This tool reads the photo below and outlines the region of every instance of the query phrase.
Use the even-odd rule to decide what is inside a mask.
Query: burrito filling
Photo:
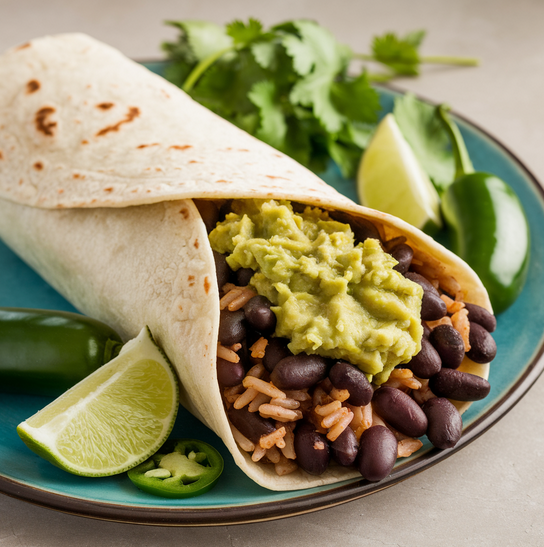
[[[253,462],[272,466],[279,477],[300,470],[311,475],[321,475],[334,465],[353,469],[370,481],[382,480],[391,472],[397,457],[407,457],[421,448],[424,434],[436,448],[452,448],[462,435],[462,416],[450,399],[471,401],[486,397],[490,387],[486,379],[456,370],[467,356],[479,363],[491,362],[497,349],[490,334],[494,328],[494,317],[486,309],[464,302],[464,290],[437,259],[412,247],[405,237],[361,219],[283,201],[239,200],[223,203],[197,202],[206,223],[214,255],[220,298],[220,317],[217,354],[217,379],[234,440]]]
[[[423,331],[420,319],[422,288],[394,269],[398,261],[382,250],[379,240],[369,238],[357,244],[350,225],[330,219],[328,212],[307,206],[302,213],[295,212],[289,202],[243,200],[232,202],[232,212],[208,235],[213,250],[227,255],[227,263],[233,271],[246,267],[255,272],[249,283],[259,295],[265,296],[273,305],[272,309],[277,319],[275,335],[289,339],[289,349],[293,354],[305,353],[349,361],[380,383],[385,381],[394,367],[407,362],[419,351]]]

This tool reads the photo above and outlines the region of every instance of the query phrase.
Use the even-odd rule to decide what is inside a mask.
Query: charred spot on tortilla
[[[189,275],[188,278],[188,282],[190,287],[194,286],[195,282],[195,276],[193,275]]]
[[[104,188],[103,190],[104,192],[108,192],[109,193],[113,191],[113,188],[111,187],[107,187],[109,188]]]
[[[33,168],[38,171],[43,169],[43,163],[39,161],[38,161],[33,164]]]
[[[185,150],[193,147],[191,146],[193,145],[172,145],[168,148],[170,149],[181,150]]]
[[[194,246],[197,250],[199,247],[199,243],[198,239],[199,238],[195,239],[194,244]]]
[[[141,149],[154,146],[159,146],[159,143],[152,143],[148,144],[142,144],[136,147],[137,149]]]
[[[54,129],[57,125],[57,122],[49,119],[50,116],[56,111],[55,108],[47,106],[48,107],[43,107],[39,110],[37,112],[35,116],[35,122],[37,131],[42,133],[46,136],[54,136]]]
[[[185,208],[181,208],[179,212],[183,217],[185,219],[189,218],[189,211]]]
[[[41,88],[40,83],[36,80],[31,80],[27,83],[26,88],[26,92],[27,94],[31,94],[35,92]]]
[[[81,143],[83,145],[89,144],[89,141],[85,140],[82,140]]]
[[[207,275],[204,280],[204,289],[206,294],[208,294],[211,287],[211,284]]]
[[[31,42],[26,42],[16,48],[17,51],[31,47]]]
[[[73,179],[85,179],[86,177],[85,175],[78,173],[74,173],[72,176]]]
[[[125,117],[114,125],[107,126],[96,133],[96,136],[103,136],[111,132],[115,132],[119,131],[120,127],[123,125],[131,122],[140,115],[140,109],[137,107],[129,107],[128,111]]]
[[[2,151],[0,149],[0,160],[3,160],[4,158]]]
[[[221,183],[232,184],[232,181],[224,180],[225,179],[220,179],[215,181],[217,183]]]
[[[111,109],[114,105],[114,103],[110,102],[105,102],[95,105],[98,106],[96,107],[102,110],[107,110]]]

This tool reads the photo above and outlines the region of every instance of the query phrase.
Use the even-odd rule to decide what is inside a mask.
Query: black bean
[[[431,332],[431,328],[424,322],[422,322],[423,332],[423,336],[427,338],[428,338]]]
[[[484,308],[475,304],[465,303],[465,306],[468,312],[468,318],[471,323],[475,322],[485,328],[489,332],[494,332],[496,328],[497,323],[496,319],[494,315]]]
[[[409,395],[398,389],[385,386],[375,390],[372,401],[373,407],[383,420],[402,433],[411,437],[419,437],[425,434],[428,423],[427,417],[415,401]]]
[[[327,374],[328,365],[325,359],[316,355],[299,354],[294,356],[287,357],[278,362],[270,375],[271,382],[280,389],[297,390],[311,387],[325,378]]]
[[[249,268],[240,268],[235,272],[236,282],[236,286],[244,287],[248,285],[255,272]]]
[[[306,472],[313,475],[320,475],[327,469],[330,459],[330,453],[329,444],[326,436],[318,432],[313,424],[309,422],[302,422],[297,425],[294,434],[294,446],[297,457],[297,464]]]
[[[470,324],[469,341],[471,348],[467,353],[467,356],[473,361],[477,363],[487,363],[493,360],[496,355],[497,349],[495,341],[489,332],[484,327],[477,323],[474,322]]]
[[[454,369],[458,368],[463,360],[465,352],[465,347],[462,337],[458,331],[454,329],[451,325],[444,324],[438,326],[433,329],[429,337],[430,342],[439,354],[442,361],[442,366]]]
[[[395,437],[391,431],[385,427],[380,425],[375,425],[365,430],[361,436],[360,441],[360,445],[357,460],[357,467],[362,476],[369,481],[374,482],[380,481],[390,474],[396,461],[398,448],[398,443]]]
[[[293,355],[287,346],[290,340],[283,338],[275,337],[269,339],[262,362],[268,372],[272,372],[278,362],[287,357]]]
[[[356,243],[363,242],[368,238],[372,238],[381,241],[381,237],[379,232],[375,225],[371,221],[361,218],[355,218],[348,214],[347,213],[335,211],[329,215],[336,220],[345,224],[349,224],[354,234]]]
[[[241,384],[245,375],[245,371],[241,362],[236,363],[230,362],[221,358],[217,358],[217,374],[219,385],[226,387],[232,387]]]
[[[413,257],[414,253],[412,248],[408,245],[404,243],[400,243],[391,248],[389,252],[399,263],[393,268],[403,274],[407,272],[411,264]]]
[[[437,373],[442,368],[442,362],[439,354],[426,337],[424,336],[421,341],[421,350],[404,366],[412,371],[414,375],[420,378],[427,379]]]
[[[337,361],[332,367],[329,372],[329,378],[333,386],[337,389],[345,389],[349,391],[350,396],[347,402],[355,406],[365,406],[371,401],[373,392],[372,386],[363,372],[356,367],[344,361]]]
[[[215,263],[216,275],[217,283],[219,288],[223,287],[230,279],[231,271],[226,261],[226,257],[220,253],[213,251],[213,255]]]
[[[203,200],[193,200],[197,208],[206,227],[207,232],[209,233],[215,228],[217,223],[219,219],[219,210],[217,206],[213,201]]]
[[[345,466],[350,466],[354,464],[358,453],[359,444],[355,434],[349,426],[333,441],[332,441],[330,446],[332,458],[340,465]]]
[[[429,380],[429,387],[434,394],[440,397],[445,397],[460,401],[475,401],[480,400],[486,397],[490,390],[490,385],[488,381],[478,376],[452,369],[443,369]]]
[[[225,346],[230,346],[243,340],[246,336],[245,317],[243,310],[230,311],[225,309],[220,311],[220,318],[218,339],[221,344]]]
[[[227,416],[234,427],[254,444],[258,444],[261,436],[270,434],[276,430],[272,421],[261,417],[258,412],[250,412],[246,409],[248,408],[236,409],[232,406],[227,411]]]
[[[249,300],[244,306],[243,308],[247,322],[251,328],[265,335],[273,333],[276,327],[276,317],[273,311],[270,309],[271,303],[265,296],[257,295]]]
[[[419,284],[423,288],[424,292],[422,301],[421,316],[422,320],[429,321],[437,320],[445,316],[447,312],[446,304],[441,298],[435,287],[423,276],[414,272],[405,272],[405,277],[410,280]]]
[[[427,417],[428,421],[427,437],[434,446],[441,449],[445,449],[454,447],[460,439],[462,432],[462,419],[460,414],[456,407],[447,399],[442,397],[436,397],[429,400],[423,404],[422,409]]]

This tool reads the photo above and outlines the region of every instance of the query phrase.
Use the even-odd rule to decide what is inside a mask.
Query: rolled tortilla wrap
[[[356,205],[302,166],[208,111],[171,84],[107,46],[83,35],[73,34],[38,39],[7,52],[0,59],[0,237],[82,312],[108,323],[128,340],[147,324],[175,366],[182,385],[181,403],[221,437],[241,469],[261,486],[276,490],[290,490],[317,486],[358,476],[357,471],[333,466],[318,478],[301,471],[279,478],[272,469],[255,463],[235,443],[225,414],[216,375],[216,357],[219,316],[219,297],[213,257],[202,218],[192,200],[242,198],[287,199],[371,220],[388,239],[403,235],[421,258],[433,257],[444,278],[453,277],[461,284],[466,301],[491,309],[487,293],[475,273],[460,259],[415,228],[394,217]],[[488,365],[477,365],[465,358],[463,369],[487,378]]]

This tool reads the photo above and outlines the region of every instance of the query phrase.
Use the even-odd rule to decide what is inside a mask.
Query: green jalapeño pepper
[[[128,477],[137,487],[147,493],[168,498],[186,498],[200,495],[210,490],[217,482],[223,470],[224,465],[223,458],[217,450],[205,442],[191,439],[168,440],[163,446],[161,450],[143,463],[128,471]]]
[[[438,116],[449,134],[456,165],[455,180],[446,190],[441,197],[441,205],[443,214],[452,236],[452,250],[469,264],[476,272],[487,290],[495,313],[500,313],[509,307],[519,295],[525,283],[529,262],[530,233],[528,223],[522,206],[513,189],[497,176],[483,172],[475,172],[459,130],[447,113],[447,107],[441,104],[437,109]]]
[[[117,355],[122,345],[121,339],[117,333],[105,324],[91,318],[74,313],[56,311],[13,308],[0,308],[0,391],[4,392],[50,396],[55,398]]]

